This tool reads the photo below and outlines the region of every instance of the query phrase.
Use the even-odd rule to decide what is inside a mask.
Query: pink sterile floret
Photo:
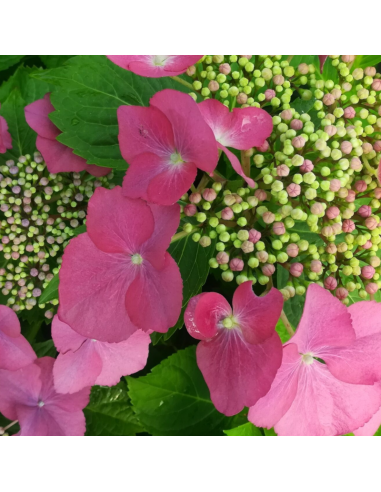
[[[173,90],[164,90],[155,94],[150,101],[150,107],[128,106],[121,106],[118,110],[119,132],[119,140],[122,156],[130,165],[123,183],[123,193],[130,198],[142,198],[150,202],[162,205],[171,205],[178,201],[189,189],[195,180],[198,168],[210,174],[214,171],[218,162],[218,151],[216,141],[212,131],[204,120],[196,103],[189,95]]]
[[[275,328],[283,307],[283,299],[279,291],[273,289],[264,297],[257,297],[252,291],[252,282],[246,282],[237,289],[233,299],[233,310],[221,294],[203,294],[191,299],[185,314],[185,321],[189,334],[202,342],[197,347],[197,362],[211,393],[212,400],[218,410],[228,416],[237,415],[244,407],[256,403],[270,388],[281,362],[282,352],[280,340]]]
[[[6,121],[4,117],[0,116],[0,154],[6,153],[7,149],[12,149],[12,141],[11,136],[8,130],[8,126]]]
[[[355,431],[366,424],[379,410],[381,403],[381,366],[378,362],[381,349],[381,306],[374,302],[353,304],[349,309],[327,291],[319,286],[311,285],[308,290],[304,313],[296,334],[284,348],[283,362],[269,393],[250,410],[249,420],[259,427],[274,428],[279,436],[332,436],[343,435]]]
[[[52,336],[59,355],[55,363],[53,371],[55,388],[58,393],[67,394],[73,394],[87,387],[96,385],[101,386],[114,386],[120,381],[121,377],[133,374],[143,369],[147,362],[149,345],[151,341],[149,335],[141,330],[137,331],[124,342],[110,344],[83,337],[73,330],[66,324],[61,321],[56,315],[52,324]]]
[[[167,252],[171,239],[177,230],[180,218],[180,209],[178,204],[167,207],[149,204],[139,199],[134,200],[123,196],[121,187],[117,187],[112,190],[98,188],[89,202],[87,224],[87,232],[73,239],[65,250],[60,275],[59,293],[60,297],[59,318],[84,337],[110,343],[120,342],[126,340],[139,329],[147,332],[153,330],[163,333],[176,324],[181,311],[182,301],[182,281],[177,264]]]
[[[106,55],[110,60],[117,65],[136,74],[141,76],[155,78],[171,76],[176,76],[185,73],[189,67],[200,61],[203,57],[203,55]]]
[[[99,177],[109,174],[111,170],[107,168],[87,164],[86,160],[74,154],[72,149],[57,141],[57,137],[61,134],[60,130],[53,124],[48,115],[56,110],[50,102],[50,94],[46,94],[43,99],[38,100],[25,107],[25,115],[27,123],[37,134],[37,138],[36,145],[44,160],[50,173],[56,174],[63,172],[80,172],[85,170],[94,176]]]

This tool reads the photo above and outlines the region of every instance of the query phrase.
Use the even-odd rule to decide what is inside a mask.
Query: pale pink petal
[[[233,297],[233,313],[241,329],[246,342],[253,344],[262,343],[273,335],[283,309],[283,296],[278,290],[272,289],[265,297],[258,297],[254,294],[251,281],[240,284]]]
[[[155,107],[121,106],[117,111],[119,126],[119,142],[122,156],[130,165],[134,158],[143,153],[152,153],[160,157],[170,158],[176,151],[172,126],[166,115]]]
[[[150,238],[154,229],[154,222],[152,213],[147,203],[142,200],[134,200],[123,196],[122,188],[118,186],[111,190],[98,187],[89,202],[87,221],[87,231],[90,238],[99,249],[106,253],[127,253],[131,255],[135,254],[141,245]]]
[[[311,284],[308,290],[303,315],[296,334],[290,342],[297,345],[301,353],[305,354],[308,353],[319,354],[322,348],[335,346],[344,347],[353,343],[356,337],[355,332],[352,326],[352,320],[347,308],[335,297],[329,292],[316,284]]]
[[[36,145],[42,156],[50,173],[55,174],[66,172],[74,172],[78,173],[85,170],[88,167],[84,159],[74,154],[71,149],[54,139],[48,139],[38,135]]]
[[[225,153],[229,160],[233,168],[239,176],[241,176],[249,186],[250,188],[254,188],[255,186],[255,181],[249,177],[246,176],[243,170],[241,163],[237,157],[230,151],[225,147],[219,143],[218,147]]]
[[[123,68],[145,77],[151,77],[156,78],[160,77],[180,75],[186,71],[188,67],[196,63],[202,59],[204,55],[106,55],[110,60],[117,65]]]
[[[125,305],[129,316],[132,322],[139,328],[145,331],[151,330],[161,333],[165,333],[176,324],[181,313],[183,284],[178,265],[168,253],[166,253],[165,264],[161,270],[156,270],[149,262],[145,262],[135,270],[135,279],[128,289],[125,300]]]
[[[15,337],[6,336],[0,329],[0,369],[11,371],[15,371],[31,364],[37,357],[29,343],[21,334]]]
[[[18,337],[21,333],[21,328],[20,323],[16,314],[12,309],[4,305],[0,305],[0,332],[2,332],[6,335],[10,337]]]
[[[8,130],[8,126],[6,121],[1,115],[0,118],[0,153],[5,153],[8,149],[12,149],[12,139],[10,134]]]
[[[61,133],[60,131],[49,118],[49,114],[54,112],[56,110],[50,101],[50,94],[46,94],[43,99],[38,100],[25,107],[25,117],[28,124],[39,136],[51,140],[55,140],[57,136]]]
[[[262,344],[254,346],[245,342],[238,330],[221,329],[217,336],[208,342],[201,342],[197,349],[197,362],[211,393],[211,398],[218,411],[228,416],[236,415],[246,407],[252,406],[269,391],[282,361],[282,345],[279,337],[276,333],[269,339]]]
[[[102,362],[102,370],[95,383],[96,385],[105,386],[113,386],[119,383],[121,377],[134,374],[142,370],[146,366],[149,352],[149,346],[151,342],[150,336],[146,333],[139,330],[132,335],[128,340],[117,344],[108,344],[100,342],[95,342],[95,348],[99,355]]]
[[[199,296],[197,305],[190,308],[191,310],[195,307],[194,318],[197,330],[205,339],[212,339],[217,333],[219,328],[222,328],[222,323],[224,319],[232,316],[232,310],[229,304],[222,295],[215,293],[208,293],[203,296]]]
[[[209,295],[206,293],[204,293],[199,295],[192,298],[189,302],[184,315],[184,320],[188,333],[194,338],[198,340],[207,340],[213,337],[218,331],[211,325],[211,332],[206,335],[200,332],[197,323],[196,325],[195,313],[197,306],[202,297]]]
[[[64,410],[57,406],[46,409],[52,419],[58,424],[59,428],[64,436],[74,436],[81,437],[85,435],[86,429],[86,420],[84,414],[82,410],[87,404],[90,398],[87,395],[87,402],[80,410],[74,411],[68,411]],[[55,428],[51,424],[48,428],[49,436],[55,435],[55,429],[59,432],[57,428]],[[88,390],[87,393],[88,395],[90,390]]]
[[[283,361],[269,392],[265,397],[259,400],[257,404],[250,409],[249,416],[250,422],[259,427],[270,429],[274,427],[289,410],[296,396],[298,388],[298,378],[300,366],[300,355],[296,345],[290,344],[283,349]]]
[[[204,121],[197,104],[188,94],[169,89],[166,89],[155,94],[150,101],[152,106],[157,108],[164,113],[172,125],[174,134],[175,144],[175,148],[185,162],[192,163],[202,170],[209,173],[213,172],[217,165],[218,161],[218,151],[214,135],[208,124]]]
[[[87,338],[80,335],[75,331],[67,324],[63,322],[59,319],[58,314],[53,318],[52,327],[52,337],[56,348],[58,352],[63,353],[70,351],[75,351],[79,349],[87,339]]]
[[[95,339],[110,343],[119,342],[125,340],[137,330],[128,316],[125,306],[125,296],[128,288],[134,278],[134,271],[131,266],[131,261],[123,254],[107,254],[97,249],[87,234],[83,234],[72,240],[65,250],[60,275],[59,293],[60,299],[59,316],[62,321],[68,324],[78,333],[87,338]]]
[[[362,437],[373,437],[379,429],[381,425],[381,407],[378,411],[367,424],[354,432],[355,436]]]

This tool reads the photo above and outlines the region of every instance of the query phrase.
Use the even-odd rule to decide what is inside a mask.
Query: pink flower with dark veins
[[[106,55],[110,60],[117,65],[138,75],[153,78],[157,78],[171,76],[176,76],[185,73],[189,67],[200,61],[204,55]]]

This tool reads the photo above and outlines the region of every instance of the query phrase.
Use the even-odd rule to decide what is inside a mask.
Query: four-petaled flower
[[[186,327],[191,336],[201,341],[197,349],[197,362],[211,393],[211,398],[218,411],[228,416],[232,416],[240,412],[245,407],[252,406],[269,391],[282,361],[282,345],[275,328],[283,307],[283,298],[279,291],[273,289],[264,297],[257,297],[252,291],[252,282],[246,282],[236,290],[233,300],[233,311],[224,297],[216,293],[201,294],[191,300],[185,314]]]
[[[185,73],[188,68],[201,60],[204,55],[106,55],[110,60],[117,65],[134,73],[141,76],[155,78],[171,76],[176,76]]]
[[[12,149],[12,141],[11,136],[8,130],[8,126],[6,121],[4,117],[0,116],[0,154],[6,153],[7,149]]]

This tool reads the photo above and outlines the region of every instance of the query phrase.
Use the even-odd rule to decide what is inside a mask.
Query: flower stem
[[[191,84],[177,76],[173,76],[169,78],[171,78],[177,82],[183,85],[189,89],[194,90],[193,86]]]
[[[245,155],[245,151],[241,151],[241,162],[244,174],[248,177],[250,177],[250,166],[251,168],[250,161],[250,156]]]
[[[282,311],[281,318],[282,322],[283,322],[288,333],[291,337],[295,335],[295,332],[292,327],[284,311]]]

